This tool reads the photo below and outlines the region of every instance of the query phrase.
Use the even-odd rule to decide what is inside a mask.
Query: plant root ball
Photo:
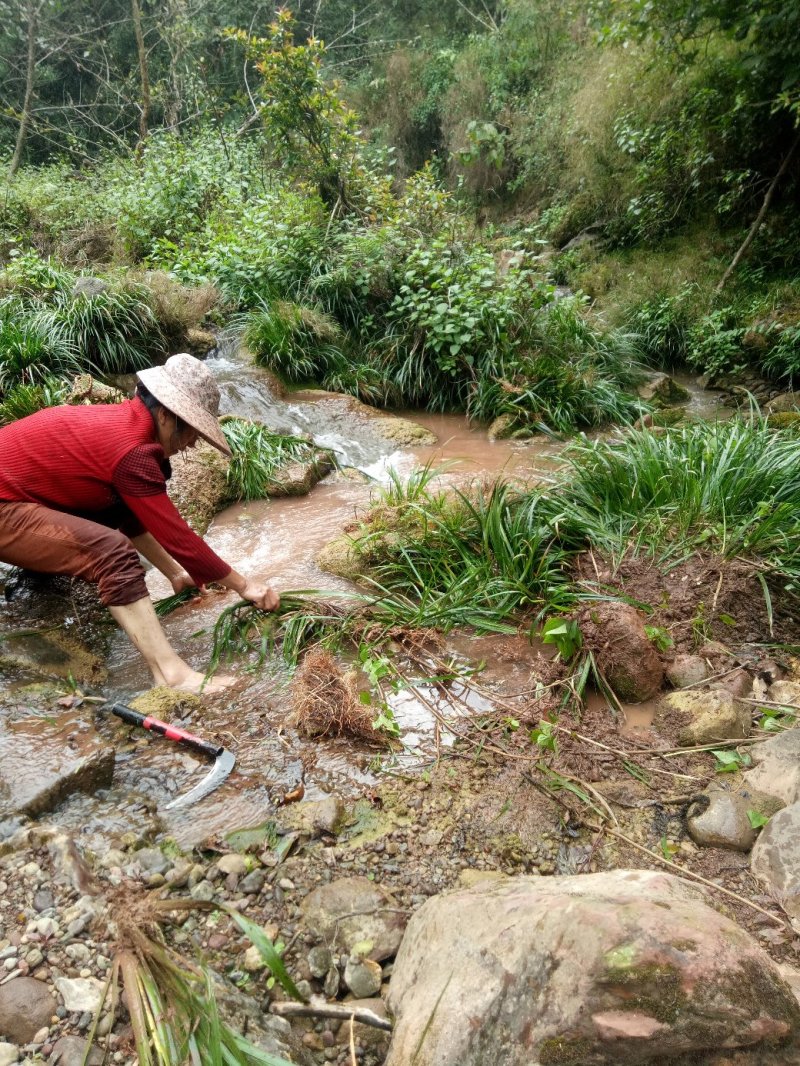
[[[373,741],[377,738],[372,725],[372,709],[360,702],[357,675],[354,670],[344,672],[329,652],[315,647],[306,654],[291,684],[291,701],[298,731],[307,737],[350,736]]]

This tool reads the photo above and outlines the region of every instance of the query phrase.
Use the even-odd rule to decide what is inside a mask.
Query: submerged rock
[[[605,680],[623,702],[638,703],[651,698],[663,684],[664,670],[660,657],[647,635],[641,615],[632,606],[619,602],[594,602],[580,611],[579,624],[585,646],[592,652]]]
[[[54,718],[35,715],[20,719],[4,721],[0,726],[0,749],[3,753],[0,762],[0,817],[35,816],[51,810],[75,792],[91,793],[111,784],[114,766],[114,749],[103,741],[77,713],[71,712]]]
[[[718,789],[697,796],[687,810],[686,821],[689,834],[696,843],[709,847],[716,847],[745,852],[750,850],[756,840],[756,832],[750,822],[747,803],[741,796]]]
[[[675,691],[662,699],[656,709],[654,724],[656,729],[678,723],[678,741],[686,746],[706,744],[715,741],[749,737],[751,722],[751,713],[748,706],[724,690]]]
[[[334,469],[334,462],[330,452],[322,450],[315,450],[307,460],[290,462],[281,470],[269,487],[268,494],[270,498],[289,497],[307,495],[319,481]]]
[[[80,641],[66,633],[44,628],[40,630],[35,629],[6,633],[0,645],[0,677],[4,672],[21,671],[40,677],[68,679],[79,684],[103,684],[108,676],[102,658]]]
[[[379,962],[394,955],[401,942],[406,922],[405,914],[389,892],[363,877],[339,879],[313,890],[301,903],[302,923],[304,928],[333,951],[350,954],[357,950],[363,957]]]
[[[665,408],[688,402],[690,398],[690,392],[667,374],[658,374],[639,387],[637,391],[640,398],[659,407]]]
[[[389,990],[389,1006],[397,1021],[385,1066],[523,1066],[563,1063],[616,1066],[720,1049],[747,1048],[791,1041],[800,1030],[800,1008],[775,964],[748,934],[706,904],[701,893],[678,878],[652,871],[622,871],[553,878],[518,877],[432,898],[413,915],[396,960]]]

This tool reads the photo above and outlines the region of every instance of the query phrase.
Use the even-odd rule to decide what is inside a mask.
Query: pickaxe
[[[111,707],[112,713],[125,721],[160,734],[214,759],[214,764],[204,779],[188,792],[174,799],[166,805],[164,809],[176,809],[198,801],[216,789],[229,775],[235,764],[235,757],[233,753],[221,746],[216,745],[178,727],[167,724],[151,716],[145,715],[123,704],[115,703]]]

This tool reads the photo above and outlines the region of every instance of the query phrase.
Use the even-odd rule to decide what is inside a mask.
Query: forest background
[[[799,218],[800,8],[777,0],[596,0],[584,4],[543,0],[373,0],[357,7],[342,0],[303,0],[278,11],[270,4],[200,0],[0,0],[0,148],[7,174],[0,204],[0,418],[7,420],[63,396],[63,381],[76,370],[127,372],[197,338],[197,326],[236,322],[256,357],[292,383],[313,381],[380,405],[460,409],[484,421],[505,417],[509,433],[570,430],[633,416],[635,365],[687,366],[713,380],[749,369],[790,388],[800,368]],[[86,273],[102,280],[102,292],[77,284]]]

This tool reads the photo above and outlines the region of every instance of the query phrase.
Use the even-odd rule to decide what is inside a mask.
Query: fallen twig
[[[345,1004],[333,1003],[312,998],[309,1003],[300,1003],[292,1001],[273,1002],[270,1008],[271,1012],[283,1017],[321,1017],[345,1020],[352,1020],[386,1031],[391,1031],[392,1023],[387,1019],[381,1016],[376,1012],[364,1007],[354,1008]]]

